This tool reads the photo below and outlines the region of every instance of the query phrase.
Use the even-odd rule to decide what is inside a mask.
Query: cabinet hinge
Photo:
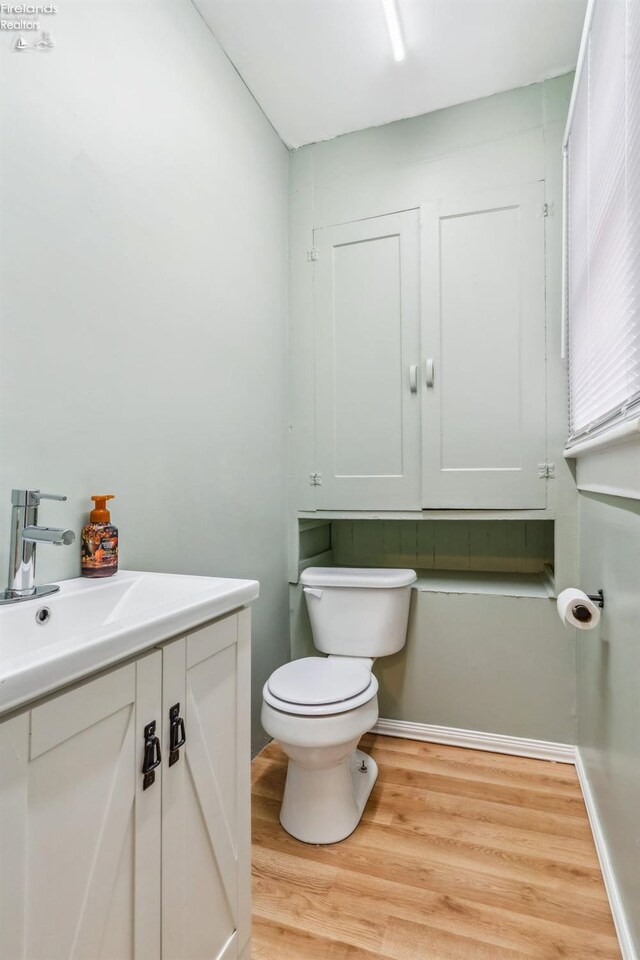
[[[544,202],[538,205],[538,209],[537,216],[546,218],[554,215],[554,205],[553,200],[549,202]]]
[[[312,248],[307,251],[307,262],[313,262],[318,261],[319,257],[319,252],[317,248]]]
[[[318,486],[322,485],[322,477],[321,473],[309,473],[309,481],[310,485],[314,486]]]
[[[555,472],[555,463],[542,463],[538,465],[538,477],[541,479],[554,479],[556,475]]]

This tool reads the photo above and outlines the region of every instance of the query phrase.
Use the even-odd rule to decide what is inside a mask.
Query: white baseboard
[[[605,839],[595,801],[579,749],[576,748],[575,766],[585,803],[606,889],[619,942],[623,960],[639,960],[632,938],[620,895],[618,886]]]
[[[575,745],[567,744],[441,726],[388,719],[379,719],[371,732],[377,734],[404,738],[506,754],[573,764],[575,760]]]

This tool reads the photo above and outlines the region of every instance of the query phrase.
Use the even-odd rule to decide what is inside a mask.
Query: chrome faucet
[[[12,494],[12,509],[9,572],[7,589],[0,593],[0,604],[16,602],[50,594],[59,590],[59,586],[54,584],[35,587],[36,544],[41,543],[50,543],[56,545],[69,545],[75,541],[75,533],[69,529],[53,528],[38,526],[37,521],[38,508],[42,500],[66,501],[66,496],[46,494],[36,490],[13,489]]]

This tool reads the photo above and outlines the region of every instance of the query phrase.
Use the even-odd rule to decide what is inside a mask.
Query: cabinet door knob
[[[178,761],[179,757],[179,750],[186,742],[186,735],[184,719],[180,715],[180,703],[176,703],[169,709],[170,729],[170,744],[169,767]]]
[[[144,731],[144,756],[142,769],[143,779],[143,790],[145,790],[155,782],[155,770],[161,763],[162,758],[161,755],[160,740],[156,735],[156,722],[154,721],[145,726]]]
[[[434,358],[427,358],[425,361],[425,383],[427,388],[433,388],[434,384]]]
[[[417,393],[418,385],[418,368],[416,364],[414,364],[409,366],[409,377],[410,393]]]

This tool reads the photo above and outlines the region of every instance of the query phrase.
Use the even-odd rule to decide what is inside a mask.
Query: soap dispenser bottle
[[[91,578],[109,577],[116,573],[118,568],[118,530],[110,521],[110,513],[106,506],[107,501],[113,499],[115,495],[92,495],[95,507],[90,513],[89,523],[85,525],[82,531],[82,575]]]

